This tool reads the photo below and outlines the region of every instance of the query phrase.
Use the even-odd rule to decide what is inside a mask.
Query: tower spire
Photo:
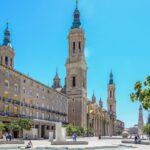
[[[74,18],[71,29],[78,28],[80,28],[81,24],[80,19],[80,13],[78,9],[78,0],[76,0],[76,7],[74,13]]]
[[[52,88],[57,89],[57,88],[61,88],[61,80],[58,73],[58,69],[56,67],[56,73],[54,79],[53,78],[53,83]]]
[[[94,92],[93,90],[92,102],[95,103],[96,101],[96,97]]]
[[[4,32],[4,36],[3,45],[7,46],[10,45],[11,41],[10,42],[10,37],[9,24],[7,20],[6,22],[6,28]]]
[[[114,83],[113,78],[113,74],[111,69],[110,75],[109,84],[113,84]]]

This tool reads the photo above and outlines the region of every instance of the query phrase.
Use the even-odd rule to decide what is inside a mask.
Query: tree
[[[22,118],[24,119],[20,118],[18,119],[13,120],[9,125],[8,123],[8,129],[10,129],[14,131],[23,131],[23,129],[27,130],[31,130],[31,129],[33,125],[33,124],[32,120],[28,119],[26,119]]]
[[[91,128],[86,128],[85,130],[85,134],[88,136],[90,136],[94,134],[94,130]]]
[[[69,125],[65,125],[68,135],[70,136],[74,133],[75,133],[79,136],[84,135],[84,129],[78,126],[74,126],[71,124],[67,124]]]
[[[6,130],[5,129],[6,125],[4,123],[0,122],[0,131]]]
[[[150,123],[146,124],[143,128],[143,133],[147,134],[150,138]]]
[[[143,83],[140,81],[136,82],[134,88],[135,92],[131,93],[130,96],[130,97],[133,102],[135,101],[139,101],[142,105],[145,110],[149,110],[150,108],[150,77],[149,75],[144,83]]]

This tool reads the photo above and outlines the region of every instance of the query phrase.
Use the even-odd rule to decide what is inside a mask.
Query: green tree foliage
[[[94,134],[94,133],[93,129],[89,128],[85,129],[85,134],[89,136]]]
[[[144,83],[143,83],[140,81],[136,82],[134,88],[135,92],[131,93],[130,96],[130,97],[133,102],[135,101],[139,101],[142,105],[145,110],[149,110],[150,108],[150,77],[149,75]]]
[[[6,130],[5,129],[6,125],[4,123],[0,122],[0,131]]]
[[[84,135],[85,131],[84,133],[84,129],[78,126],[74,126],[71,124],[67,124],[69,125],[65,125],[67,132],[67,133],[70,137],[73,133],[75,133],[79,136],[80,136]]]
[[[23,129],[28,130],[30,130],[32,128],[33,124],[32,120],[28,119],[26,119],[22,118],[24,119],[20,118],[18,119],[13,120],[10,124],[7,125],[8,129],[15,131],[22,131]]]
[[[143,128],[143,133],[147,134],[150,138],[150,123],[146,124]]]

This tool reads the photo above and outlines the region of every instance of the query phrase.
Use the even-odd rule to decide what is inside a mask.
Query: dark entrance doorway
[[[14,131],[13,134],[14,138],[19,138],[19,131]]]
[[[45,126],[43,124],[41,127],[41,137],[44,138],[45,138]]]

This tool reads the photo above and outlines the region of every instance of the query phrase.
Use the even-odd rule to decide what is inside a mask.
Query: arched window
[[[9,89],[9,81],[5,80],[5,84],[4,85],[6,89]]]
[[[15,106],[14,105],[13,112],[15,114],[19,113],[18,112],[18,108]]]
[[[4,98],[8,98],[9,95],[7,91],[5,91],[4,94]]]
[[[11,57],[10,60],[10,66],[13,67],[13,61]]]
[[[8,58],[9,57],[5,56],[5,64],[8,65]]]
[[[78,50],[80,54],[81,52],[81,42],[79,41],[78,46]]]
[[[16,95],[15,94],[13,99],[15,100],[18,100],[18,96]]]
[[[112,105],[110,105],[110,113],[112,110]]]
[[[36,112],[36,117],[38,120],[39,116],[39,112]]]
[[[44,119],[44,113],[42,113],[42,119]]]
[[[26,91],[26,90],[23,86],[23,92],[25,95]]]
[[[73,55],[75,52],[75,42],[73,42]]]
[[[76,77],[74,77],[76,76],[72,77],[72,87],[76,87]]]
[[[113,97],[112,92],[110,89],[110,98],[112,98]]]
[[[4,106],[4,111],[9,111],[9,106],[10,105],[6,104]]]
[[[14,87],[14,91],[17,92],[18,92],[18,84],[15,84]]]

